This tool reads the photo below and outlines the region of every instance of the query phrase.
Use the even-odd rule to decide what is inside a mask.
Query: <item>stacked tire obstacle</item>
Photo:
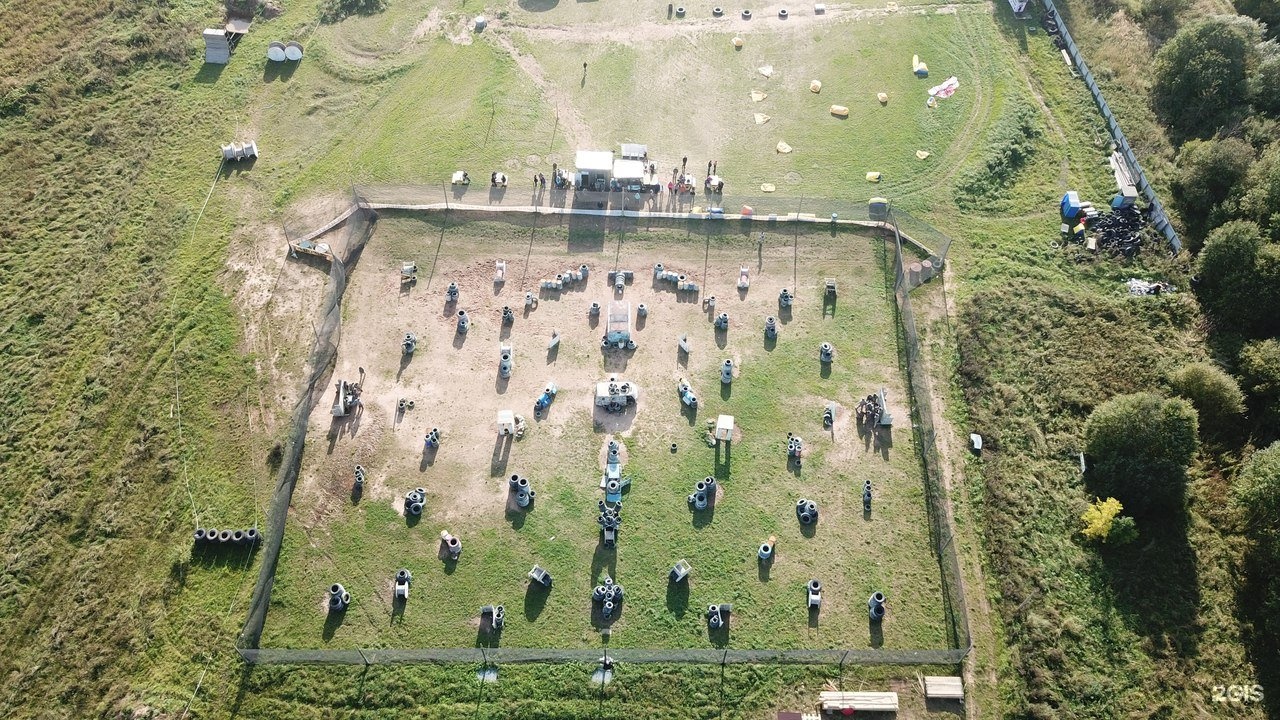
[[[237,529],[198,528],[194,531],[193,538],[196,548],[214,548],[228,546],[251,546],[256,545],[260,538],[257,528]]]

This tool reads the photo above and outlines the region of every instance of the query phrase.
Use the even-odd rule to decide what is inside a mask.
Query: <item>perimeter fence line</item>
[[[598,663],[604,658],[633,663],[753,664],[841,664],[954,665],[962,663],[972,647],[963,583],[953,541],[954,532],[946,505],[949,501],[942,479],[927,380],[909,292],[943,270],[951,238],[907,213],[887,208],[873,214],[868,205],[829,199],[769,197],[761,207],[792,211],[760,214],[743,202],[753,212],[726,214],[690,207],[685,213],[624,207],[630,200],[617,193],[576,193],[572,204],[556,205],[475,204],[423,201],[421,186],[410,188],[352,188],[352,204],[319,228],[285,227],[289,239],[313,239],[346,223],[342,241],[331,244],[330,279],[301,397],[295,407],[264,534],[263,561],[243,630],[235,646],[247,664],[321,664],[354,665],[430,663],[499,664],[546,663]],[[893,291],[903,333],[913,431],[921,449],[931,541],[939,565],[950,647],[935,649],[752,649],[518,648],[496,647],[391,649],[296,649],[259,647],[265,622],[288,509],[299,472],[308,421],[314,407],[327,391],[327,377],[336,357],[340,331],[341,304],[349,267],[356,261],[372,233],[379,209],[412,212],[446,211],[453,215],[486,217],[495,212],[559,216],[570,219],[645,221],[671,227],[710,227],[709,223],[724,223],[726,228],[747,234],[774,223],[805,223],[876,229],[892,235],[894,244]],[[909,257],[904,251],[904,245],[915,249]]]
[[[1136,180],[1137,188],[1150,205],[1150,222],[1165,238],[1171,249],[1175,254],[1181,251],[1181,241],[1169,221],[1163,206],[1136,157],[1127,139],[1078,47],[1074,41],[1063,18],[1052,0],[1042,0],[1050,18],[1057,24],[1066,52],[1070,56],[1106,123],[1107,129],[1127,167],[1129,177]]]

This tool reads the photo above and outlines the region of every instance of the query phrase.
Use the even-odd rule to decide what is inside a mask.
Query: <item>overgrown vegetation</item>
[[[384,11],[387,6],[387,0],[322,0],[320,8],[320,22],[325,23],[335,23],[355,15],[371,15]]]
[[[1017,179],[1018,174],[1030,161],[1042,132],[1036,110],[1027,103],[1018,101],[1009,106],[991,131],[987,143],[990,149],[979,166],[963,173],[956,183],[956,205],[965,210],[995,211],[1004,205],[1005,195]]]

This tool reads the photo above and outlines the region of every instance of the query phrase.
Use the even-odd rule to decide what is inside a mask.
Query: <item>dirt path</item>
[[[980,681],[985,691],[992,692],[996,689],[998,680],[995,668],[992,645],[982,640],[995,637],[995,629],[991,621],[992,610],[987,594],[981,558],[955,548],[965,586],[965,600],[967,604],[973,648],[966,660],[962,672],[967,690],[965,708],[966,718],[973,720],[983,717],[976,690]],[[940,387],[945,387],[947,379],[935,353],[926,350],[926,360],[928,364],[929,395],[938,452],[942,459],[941,468],[943,486],[948,498],[954,498],[960,493],[967,493],[964,486],[962,453],[968,450],[958,450],[953,443],[960,436],[946,417],[947,398]],[[944,267],[941,303],[935,299],[926,305],[926,315],[930,320],[945,319],[946,328],[942,338],[949,343],[954,341],[954,331],[950,319],[956,316],[955,298],[945,290],[954,280],[954,271],[950,263]],[[948,526],[955,529],[953,501],[945,504]],[[974,537],[974,548],[980,548],[980,538]],[[973,521],[967,527],[978,527]]]

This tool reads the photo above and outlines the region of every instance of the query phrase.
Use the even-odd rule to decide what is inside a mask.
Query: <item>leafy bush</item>
[[[1247,105],[1248,95],[1246,72],[1258,34],[1256,25],[1238,18],[1214,16],[1184,27],[1156,54],[1153,66],[1152,103],[1174,137],[1180,140],[1211,136],[1220,128],[1243,115]]]
[[[1256,222],[1273,241],[1280,241],[1280,142],[1274,142],[1250,168],[1246,180],[1246,191],[1241,203],[1245,215]]]
[[[1245,141],[1235,138],[1192,140],[1183,145],[1177,156],[1177,172],[1170,184],[1171,195],[1182,219],[1183,237],[1191,251],[1199,251],[1211,229],[1237,216],[1239,198],[1242,194],[1246,177],[1254,158],[1253,150]]]
[[[1245,517],[1247,530],[1257,539],[1275,543],[1280,542],[1280,441],[1255,453],[1244,463],[1233,484],[1235,502]]]
[[[322,0],[320,7],[320,22],[325,23],[335,23],[354,15],[370,15],[379,13],[385,10],[387,6],[387,0]]]
[[[1238,12],[1251,17],[1266,24],[1268,36],[1274,38],[1280,35],[1280,4],[1273,0],[1234,0],[1234,4]]]
[[[988,142],[992,149],[981,165],[962,174],[956,183],[957,205],[964,210],[989,208],[1014,181],[1018,172],[1026,166],[1034,152],[1036,143],[1042,132],[1039,123],[1036,110],[1025,102],[1018,102],[1011,106],[992,129]]]
[[[1088,477],[1096,486],[1117,498],[1126,506],[1139,512],[1180,505],[1184,497],[1186,468],[1198,449],[1196,410],[1182,398],[1166,399],[1149,392],[1115,397],[1098,406],[1090,415],[1085,426],[1086,453],[1093,459]]]
[[[1276,48],[1275,40],[1266,44],[1268,48],[1272,50],[1258,65],[1249,78],[1248,83],[1251,100],[1256,110],[1275,117],[1280,117],[1280,89],[1280,49]]]
[[[1274,338],[1246,343],[1240,352],[1238,365],[1244,389],[1249,393],[1252,407],[1264,424],[1271,428],[1271,437],[1275,437],[1280,428],[1280,341]]]
[[[1204,307],[1216,320],[1220,329],[1244,334],[1250,337],[1264,337],[1280,334],[1280,316],[1272,312],[1258,312],[1259,308],[1280,308],[1280,245],[1263,241],[1258,224],[1247,221],[1231,221],[1211,232],[1198,259],[1200,279],[1197,293]]]
[[[1124,506],[1112,496],[1104,500],[1097,498],[1081,516],[1083,524],[1082,534],[1087,538],[1115,544],[1125,544],[1136,538],[1136,526],[1132,518],[1119,515]]]
[[[1190,401],[1197,411],[1202,427],[1217,428],[1229,423],[1244,412],[1244,396],[1234,378],[1213,364],[1204,362],[1182,366],[1169,377],[1171,386],[1176,394]]]

